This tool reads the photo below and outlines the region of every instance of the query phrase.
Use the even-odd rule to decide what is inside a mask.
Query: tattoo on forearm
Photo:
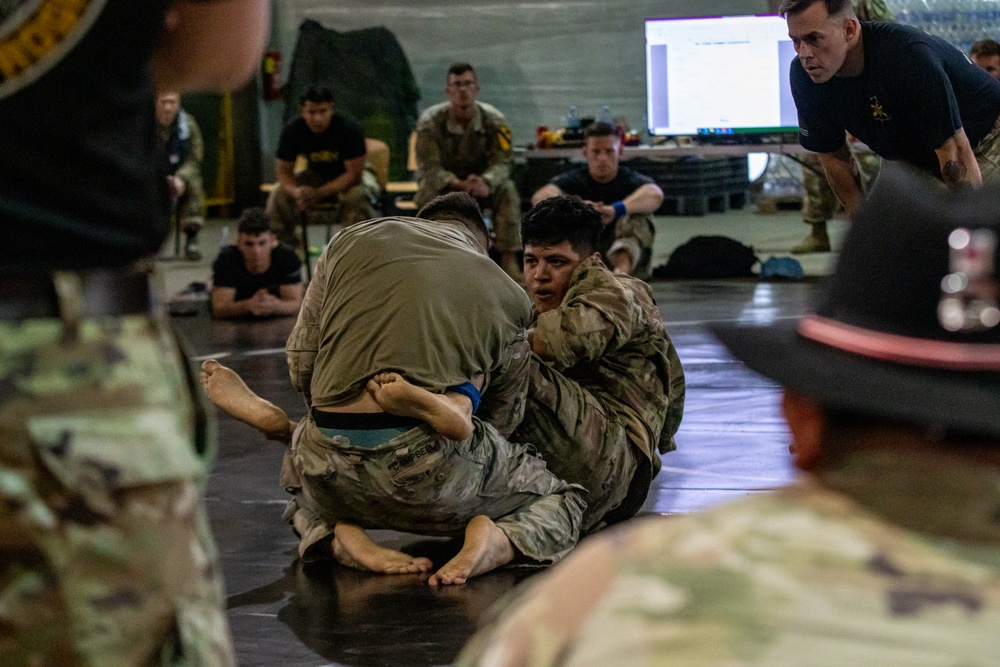
[[[971,183],[968,179],[966,166],[961,161],[953,160],[948,160],[945,164],[942,170],[942,176],[943,180],[948,187],[954,189],[962,189],[971,187]]]

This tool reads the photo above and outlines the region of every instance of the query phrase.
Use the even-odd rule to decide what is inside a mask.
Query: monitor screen
[[[789,67],[795,53],[783,18],[772,15],[674,19],[647,19],[645,23],[647,79],[647,116],[649,133],[661,136],[694,135],[704,137],[773,134],[797,131],[797,115],[789,84]]]

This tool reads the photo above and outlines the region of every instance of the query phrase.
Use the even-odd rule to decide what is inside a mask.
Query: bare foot
[[[211,359],[203,362],[200,375],[205,392],[216,406],[233,417],[257,429],[270,439],[286,442],[290,441],[294,426],[284,411],[254,393],[233,370],[222,365],[217,360]]]
[[[494,522],[484,515],[480,515],[473,518],[466,528],[464,545],[458,554],[429,578],[428,583],[432,585],[443,585],[464,584],[468,579],[492,570],[511,561],[514,556],[514,549],[506,535]]]
[[[374,376],[367,384],[367,390],[379,406],[388,413],[396,415],[417,418],[427,423],[439,433],[447,438],[460,441],[471,437],[473,432],[471,399],[459,394],[434,394],[422,388],[414,386],[397,373],[381,373]]]
[[[400,574],[428,572],[433,564],[429,559],[422,557],[413,557],[401,552],[379,546],[370,540],[361,528],[352,524],[338,523],[335,528],[332,546],[334,558],[342,565],[355,569],[386,574]]]

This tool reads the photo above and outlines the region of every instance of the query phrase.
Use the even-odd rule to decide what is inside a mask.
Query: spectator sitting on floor
[[[297,314],[302,303],[303,293],[300,259],[290,247],[278,243],[267,215],[263,209],[256,207],[244,210],[238,224],[237,244],[223,247],[213,264],[213,285],[211,291],[211,309],[213,317],[225,319],[247,317],[289,316]]]
[[[201,259],[202,255],[198,247],[197,236],[203,226],[204,195],[201,168],[204,150],[202,134],[195,118],[181,107],[180,96],[176,91],[158,93],[156,100],[156,117],[160,141],[164,148],[168,187],[177,214],[180,218],[181,226],[186,238],[184,250],[186,259],[195,261]]]
[[[619,273],[626,273],[642,279],[649,278],[654,232],[652,215],[663,202],[663,190],[650,178],[619,164],[623,143],[615,128],[606,123],[598,122],[590,125],[584,130],[585,144],[582,152],[588,164],[559,175],[532,195],[532,205],[549,198],[563,194],[578,196],[592,204],[599,212],[605,225],[598,248],[606,264]]]

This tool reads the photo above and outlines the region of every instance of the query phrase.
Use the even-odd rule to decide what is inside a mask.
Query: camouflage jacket
[[[894,22],[895,18],[886,6],[884,0],[855,0],[853,4],[856,15],[860,21],[879,21]]]
[[[448,115],[450,103],[446,102],[427,108],[421,115],[417,124],[416,154],[421,188],[433,192],[441,192],[453,178],[464,178],[472,174],[478,174],[485,179],[493,191],[510,178],[512,151],[512,133],[502,113],[490,104],[476,102],[478,111],[467,130],[450,122]]]
[[[202,176],[200,172],[204,154],[204,143],[200,128],[194,117],[182,108],[178,111],[178,116],[174,123],[165,128],[158,126],[159,137],[165,151],[168,163],[167,168],[168,173],[176,176],[187,183]]]
[[[944,453],[929,457],[902,450],[857,453],[820,478],[810,477],[775,493],[757,495],[698,515],[640,520],[586,541],[567,561],[531,583],[500,617],[472,640],[458,660],[458,665],[597,665],[772,666],[984,667],[998,663],[1000,642],[1000,526],[995,519],[1000,502],[1000,472]]]
[[[673,439],[682,418],[685,388],[683,371],[648,285],[633,277],[614,274],[595,256],[584,260],[575,270],[565,297],[559,307],[536,316],[533,325],[536,349],[541,349],[540,357],[548,364],[588,390],[609,410],[620,416],[630,440],[652,460],[655,470],[660,469],[657,453],[676,449]]]

